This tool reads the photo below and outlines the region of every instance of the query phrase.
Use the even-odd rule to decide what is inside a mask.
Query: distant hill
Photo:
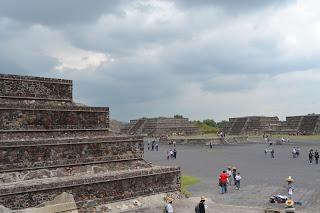
[[[117,133],[120,133],[120,129],[127,123],[111,119],[110,120],[110,130]]]

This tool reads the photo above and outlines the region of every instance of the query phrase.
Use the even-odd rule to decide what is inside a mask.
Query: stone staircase
[[[228,134],[231,135],[238,135],[242,133],[243,129],[245,126],[247,122],[248,118],[237,118],[234,122],[230,129]]]
[[[316,116],[303,116],[302,121],[298,129],[299,133],[304,134],[314,134],[316,126],[319,120],[319,115],[314,115]]]

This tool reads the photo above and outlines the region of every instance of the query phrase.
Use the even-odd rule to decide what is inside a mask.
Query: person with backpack
[[[174,199],[170,197],[167,197],[165,198],[167,203],[164,208],[163,211],[163,213],[172,213],[174,212],[173,208],[172,203]]]
[[[316,150],[314,154],[315,158],[316,164],[318,164],[319,156],[318,150]]]
[[[204,205],[206,198],[203,196],[202,196],[199,203],[196,205],[195,209],[195,213],[205,213],[205,205]]]

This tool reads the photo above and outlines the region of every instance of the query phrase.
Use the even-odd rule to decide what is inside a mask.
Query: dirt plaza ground
[[[285,178],[291,175],[295,180],[295,185],[294,200],[302,202],[302,206],[297,206],[298,212],[320,212],[320,165],[308,164],[308,152],[311,148],[320,150],[320,142],[314,141],[295,142],[293,141],[288,144],[282,145],[274,145],[275,154],[275,158],[265,157],[264,152],[267,145],[263,143],[259,143],[236,145],[222,145],[214,146],[212,150],[208,146],[202,145],[176,145],[177,152],[177,160],[166,160],[166,152],[173,146],[165,145],[160,145],[159,152],[145,150],[145,159],[155,164],[170,165],[180,165],[183,174],[194,176],[200,179],[200,183],[189,188],[193,196],[200,196],[204,195],[212,200],[211,209],[224,208],[223,205],[231,209],[231,206],[238,206],[239,209],[249,207],[254,212],[263,212],[262,209],[266,207],[273,207],[283,209],[284,205],[268,203],[269,197],[276,194],[286,194],[286,185]],[[239,191],[230,186],[228,194],[221,195],[218,183],[218,174],[229,166],[236,166],[242,177],[241,188]],[[301,154],[299,158],[293,159],[291,152],[294,145],[301,147]],[[245,210],[238,212],[247,212]]]

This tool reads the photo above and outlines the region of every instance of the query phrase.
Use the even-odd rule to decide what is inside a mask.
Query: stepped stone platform
[[[173,135],[171,134],[182,135],[191,135],[198,134],[199,130],[195,125],[190,122],[188,118],[173,118],[159,117],[157,118],[141,118],[137,120],[131,120],[129,124],[122,128],[121,132],[124,133],[133,135],[146,134],[150,136]]]
[[[315,114],[317,115],[310,115],[294,116],[290,116],[286,117],[286,121],[284,122],[279,126],[275,129],[271,131],[267,131],[267,133],[276,134],[282,133],[289,134],[295,134],[306,135],[319,134],[320,132],[320,115]]]
[[[0,74],[0,201],[2,205],[15,210],[36,206],[44,202],[52,200],[58,195],[64,192],[72,194],[80,212],[88,212],[87,205],[93,202],[98,205],[139,196],[168,192],[180,191],[180,168],[175,166],[168,167],[164,166],[150,166],[143,158],[144,152],[143,139],[138,136],[114,135],[109,132],[109,107],[90,107],[72,102],[72,81],[68,80]]]
[[[222,128],[222,131],[230,135],[252,134],[261,134],[265,132],[266,131],[274,129],[275,126],[279,125],[280,121],[279,121],[278,117],[253,116],[246,116],[248,117],[229,118],[229,122],[226,123],[225,127]]]

